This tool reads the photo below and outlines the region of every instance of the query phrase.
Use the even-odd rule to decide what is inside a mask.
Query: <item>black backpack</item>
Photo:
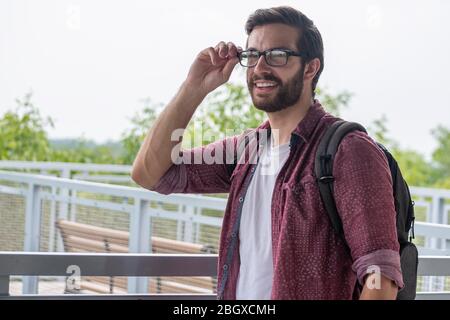
[[[397,300],[411,300],[415,299],[416,293],[417,271],[418,261],[418,252],[416,246],[411,242],[414,237],[414,203],[411,199],[410,192],[407,184],[403,178],[399,167],[396,161],[389,151],[382,144],[378,143],[377,144],[386,156],[388,160],[393,182],[393,192],[395,203],[397,233],[400,246],[400,255],[403,280],[405,285],[403,289],[398,292]],[[315,163],[315,172],[317,179],[321,197],[335,232],[345,240],[342,227],[342,223],[338,214],[333,194],[333,164],[334,158],[340,143],[345,136],[349,133],[356,130],[366,132],[365,128],[357,123],[348,122],[339,120],[332,124],[325,133],[320,143],[316,154]],[[408,237],[411,229],[411,238]]]

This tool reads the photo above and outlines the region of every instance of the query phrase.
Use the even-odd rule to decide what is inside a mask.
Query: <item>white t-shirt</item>
[[[266,300],[270,299],[271,295],[273,275],[271,212],[272,195],[276,179],[280,170],[288,158],[290,149],[288,144],[279,145],[274,148],[271,147],[271,138],[261,152],[261,157],[247,191],[243,205],[239,234],[240,242],[240,268],[236,291],[236,299],[255,299]]]

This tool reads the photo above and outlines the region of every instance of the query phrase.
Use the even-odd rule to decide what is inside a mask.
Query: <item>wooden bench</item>
[[[61,234],[66,252],[97,252],[128,253],[129,232],[105,228],[61,219],[56,221],[56,225]],[[149,279],[149,293],[215,293],[216,287],[216,279],[212,277],[157,277]],[[214,248],[211,246],[180,241],[159,237],[152,237],[151,244],[153,253],[180,253],[185,254],[216,253]],[[103,293],[127,293],[127,277],[82,277],[81,285],[81,289],[92,292]]]

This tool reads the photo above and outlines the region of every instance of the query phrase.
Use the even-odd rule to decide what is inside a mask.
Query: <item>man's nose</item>
[[[256,73],[269,70],[270,68],[270,67],[267,63],[264,55],[261,55],[258,60],[257,63],[254,68],[254,72]]]

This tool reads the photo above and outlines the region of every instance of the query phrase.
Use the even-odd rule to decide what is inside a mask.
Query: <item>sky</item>
[[[389,135],[400,143],[402,147],[417,150],[429,158],[436,144],[430,130],[440,125],[450,128],[450,93],[448,77],[450,73],[450,1],[442,0],[367,0],[243,1],[209,1],[77,0],[0,0],[0,114],[15,107],[15,100],[31,90],[33,94],[33,101],[43,115],[52,117],[56,126],[48,130],[50,138],[84,137],[99,142],[119,139],[122,132],[130,127],[130,118],[143,107],[142,99],[149,98],[155,103],[167,104],[177,91],[198,52],[221,41],[231,41],[244,47],[246,39],[244,25],[248,16],[257,9],[281,5],[290,5],[300,10],[312,19],[322,34],[325,50],[325,67],[318,84],[333,94],[346,90],[353,94],[349,106],[342,114],[343,118],[368,126],[376,119],[386,116]],[[229,81],[244,82],[244,76],[238,65]]]

